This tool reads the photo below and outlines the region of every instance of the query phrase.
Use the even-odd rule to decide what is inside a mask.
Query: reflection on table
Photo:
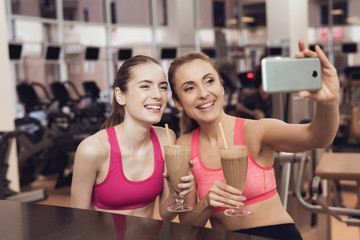
[[[203,239],[215,240],[226,239],[234,239],[245,240],[252,239],[260,240],[265,238],[232,232],[192,226],[176,223],[124,215],[85,210],[28,203],[23,203],[5,200],[0,200],[0,227],[1,239],[37,239],[35,240],[49,239],[53,240],[60,239],[95,239],[99,240],[104,239],[119,239],[123,240],[134,239],[184,239],[188,240]]]

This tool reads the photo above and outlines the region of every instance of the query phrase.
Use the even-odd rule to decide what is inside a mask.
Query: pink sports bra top
[[[140,208],[149,204],[155,200],[157,196],[161,193],[163,185],[163,180],[164,162],[160,145],[154,129],[151,126],[150,133],[150,137],[153,143],[154,155],[154,170],[151,176],[147,179],[135,182],[127,179],[124,173],[122,165],[122,160],[120,148],[117,139],[114,127],[106,129],[109,138],[110,148],[110,164],[108,174],[103,182],[94,185],[92,195],[92,204],[97,207],[102,209],[121,210]]]
[[[259,165],[253,158],[249,152],[248,154],[248,168],[246,182],[243,190],[243,194],[248,199],[243,203],[246,205],[254,203],[268,199],[276,194],[276,182],[273,167],[266,168]],[[215,169],[211,169],[205,166],[201,159],[199,149],[199,138],[200,128],[197,128],[193,133],[191,145],[191,159],[195,162],[192,171],[195,178],[199,197],[201,199],[207,194],[214,180],[219,180],[226,183],[223,173],[222,168]],[[237,118],[235,124],[234,141],[234,145],[244,145],[243,130],[244,118]],[[225,209],[223,208],[216,208],[212,211],[215,212]]]

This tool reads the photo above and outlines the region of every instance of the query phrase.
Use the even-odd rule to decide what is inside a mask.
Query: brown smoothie
[[[191,154],[190,156],[191,149],[189,145],[173,145],[172,147],[166,146],[164,146],[165,160],[165,162],[170,182],[172,186],[177,193],[179,193],[183,190],[178,187],[179,182],[180,184],[181,182],[181,178],[182,176],[186,176],[189,174],[190,168],[190,160]]]
[[[227,184],[238,189],[243,190],[246,178],[248,165],[248,151],[246,145],[234,145],[227,149],[223,148],[220,148],[220,153],[223,173],[226,180]]]

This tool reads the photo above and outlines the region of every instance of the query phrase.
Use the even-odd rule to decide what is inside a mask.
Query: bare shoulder
[[[243,129],[244,139],[248,144],[258,144],[256,143],[263,144],[272,145],[278,141],[286,142],[286,141],[290,140],[300,132],[305,132],[305,128],[306,126],[298,124],[289,124],[281,120],[270,118],[264,118],[266,119],[254,120],[245,120]]]
[[[193,130],[192,132],[185,134],[181,136],[177,139],[176,144],[181,144],[179,145],[186,144],[191,144],[192,137],[193,133]]]
[[[158,137],[161,136],[165,136],[166,138],[166,128],[158,126],[153,126],[153,128],[158,136]],[[171,135],[175,136],[175,134],[173,130],[171,129],[169,129],[170,137]]]
[[[79,145],[76,151],[76,160],[78,160],[90,162],[94,162],[99,160],[100,159],[106,159],[109,153],[110,146],[106,130],[101,130],[96,133],[84,139]]]
[[[168,141],[167,137],[166,128],[157,126],[153,126],[153,128],[158,138],[160,143],[162,146],[167,145],[168,145]],[[169,130],[169,135],[171,143],[174,144],[176,139],[176,135],[174,131],[170,129]]]

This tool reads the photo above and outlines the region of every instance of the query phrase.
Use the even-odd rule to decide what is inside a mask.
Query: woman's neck
[[[150,138],[150,129],[151,125],[140,124],[133,121],[127,121],[125,118],[124,121],[120,124],[114,127],[117,133],[119,144],[123,146],[127,146],[129,148],[140,148],[140,147],[148,144],[151,139]]]
[[[223,131],[224,129],[225,136],[227,136],[232,133],[232,124],[234,117],[231,116],[226,114],[223,114],[223,115],[216,120],[216,121],[204,123],[199,123],[201,129],[200,133],[200,137],[205,139],[204,140],[210,143],[210,145],[219,146],[223,146],[224,144],[219,125],[219,123],[222,123]]]

